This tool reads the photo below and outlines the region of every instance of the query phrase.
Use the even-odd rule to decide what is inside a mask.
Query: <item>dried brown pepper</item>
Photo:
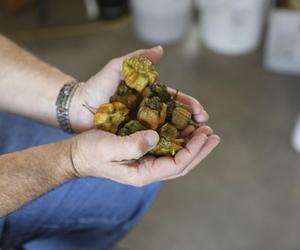
[[[179,138],[179,133],[175,126],[172,125],[168,123],[166,123],[161,127],[159,131],[160,139],[158,143],[155,148],[150,151],[150,154],[157,156],[167,156],[169,155],[174,156],[177,152],[183,148],[184,140]]]
[[[161,101],[159,97],[153,97],[151,98],[145,98],[142,102],[138,111],[137,116],[138,121],[140,122],[148,128],[151,129],[155,130],[164,124],[167,116],[167,105]]]
[[[119,125],[124,122],[127,118],[129,113],[129,109],[123,103],[119,102],[113,102],[111,103],[107,103],[100,106],[95,115],[95,124],[98,129],[102,129],[102,130],[116,134],[118,130]]]
[[[177,129],[181,130],[185,128],[189,125],[191,125],[196,127],[200,126],[192,120],[192,114],[189,108],[189,107],[184,104],[177,101],[172,101],[168,103],[168,121],[172,123]]]
[[[146,130],[146,126],[145,128],[139,121],[135,120],[132,120],[128,122],[118,131],[118,135],[122,136],[126,136],[142,130]]]
[[[168,91],[166,85],[155,83],[151,85],[147,87],[146,87],[142,93],[143,98],[151,97],[156,96],[160,98],[162,102],[168,103],[169,102],[172,100],[172,96],[171,95]]]
[[[175,156],[176,153],[183,148],[180,144],[183,143],[184,140],[183,139],[179,139],[169,140],[163,137],[161,138],[160,138],[159,142],[154,149],[149,152],[151,154],[157,156]]]
[[[130,88],[126,85],[124,81],[121,81],[115,94],[114,95],[110,97],[110,102],[120,102],[126,105],[130,110],[135,108],[137,106],[138,98],[138,92],[135,90]]]
[[[123,61],[122,70],[126,84],[131,88],[137,90],[138,92],[142,92],[148,85],[152,84],[157,80],[158,76],[158,74],[154,67],[154,66],[150,60],[144,56],[135,56],[128,58]]]
[[[174,125],[173,125],[169,123],[165,123],[159,130],[159,134],[161,138],[162,137],[169,139],[177,139],[179,136],[179,132]]]

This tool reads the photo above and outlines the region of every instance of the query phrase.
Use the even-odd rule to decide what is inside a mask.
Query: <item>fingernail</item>
[[[208,117],[209,116],[206,110],[204,110],[202,111],[203,115],[204,116]]]
[[[204,122],[208,120],[209,118],[209,117],[208,113],[204,110],[198,115],[197,116],[197,121],[200,122]]]
[[[218,145],[221,141],[221,140],[220,136],[216,135],[212,135],[216,138],[217,141],[218,139]]]
[[[206,125],[201,128],[205,131],[206,130],[208,134],[212,134],[213,133],[213,129],[210,127]]]
[[[158,50],[162,50],[164,48],[160,45],[154,47],[151,49]]]
[[[145,132],[144,135],[146,139],[149,146],[151,147],[155,146],[158,142],[159,139],[157,133],[153,132]]]

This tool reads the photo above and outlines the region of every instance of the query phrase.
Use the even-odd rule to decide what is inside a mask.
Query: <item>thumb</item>
[[[116,156],[114,160],[120,161],[125,160],[139,159],[140,158],[156,146],[159,140],[159,136],[157,132],[153,130],[148,130],[144,131],[140,131],[125,137],[118,137],[118,139],[116,143],[118,145],[110,145],[114,147],[112,150],[116,152],[115,156]]]
[[[150,61],[155,64],[158,63],[163,55],[163,50],[162,46],[157,46],[155,47],[154,47],[150,49],[145,50],[143,53],[143,55],[147,57]]]

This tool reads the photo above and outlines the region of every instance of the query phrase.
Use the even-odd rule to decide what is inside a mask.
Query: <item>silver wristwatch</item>
[[[61,129],[69,133],[74,133],[74,131],[71,126],[69,116],[69,112],[71,104],[72,98],[78,87],[82,85],[84,83],[79,83],[75,81],[71,81],[71,82],[66,83],[61,89],[57,98],[56,103],[56,114],[58,123]]]

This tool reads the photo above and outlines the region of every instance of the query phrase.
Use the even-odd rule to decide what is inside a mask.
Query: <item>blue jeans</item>
[[[126,235],[148,210],[158,193],[161,186],[160,182],[142,188],[138,188],[120,184],[104,179],[88,177],[76,179],[60,186],[5,217],[0,219],[0,250],[10,248],[32,250],[90,250],[111,249],[120,239]],[[33,146],[48,143],[65,138],[69,136],[59,130],[47,127],[24,118],[5,113],[0,113],[0,154],[16,151]]]

